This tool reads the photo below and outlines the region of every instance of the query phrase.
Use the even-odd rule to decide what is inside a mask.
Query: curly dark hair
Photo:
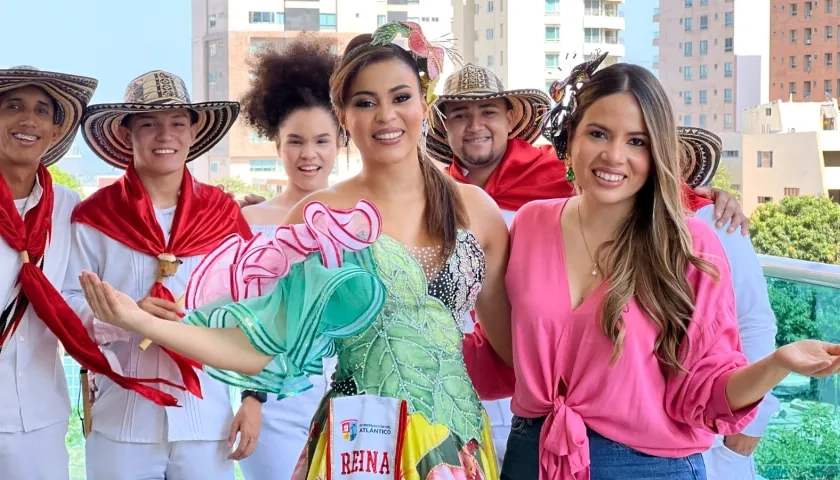
[[[337,66],[340,57],[330,51],[335,39],[305,32],[281,50],[269,49],[261,51],[250,63],[253,78],[252,87],[241,100],[245,122],[259,134],[275,141],[279,127],[288,116],[299,109],[307,109],[319,106],[331,113],[338,123],[330,102],[330,78]]]

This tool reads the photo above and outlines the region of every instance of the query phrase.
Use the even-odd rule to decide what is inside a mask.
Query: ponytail
[[[420,153],[418,155],[425,188],[426,208],[425,214],[427,230],[431,236],[442,240],[443,252],[446,259],[454,250],[456,245],[458,228],[468,228],[469,224],[467,213],[461,197],[457,190],[457,186],[454,181],[437,168],[431,160]]]

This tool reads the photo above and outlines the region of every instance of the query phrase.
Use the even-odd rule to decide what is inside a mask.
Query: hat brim
[[[192,104],[100,104],[87,107],[82,120],[82,133],[85,141],[96,155],[109,164],[120,169],[126,169],[133,160],[133,151],[119,133],[119,127],[124,118],[128,115],[178,109],[186,109],[194,111],[198,116],[196,137],[185,161],[191,161],[207,152],[223,139],[233,125],[239,114],[240,106],[238,102],[205,102]]]
[[[29,86],[41,88],[60,106],[62,110],[56,118],[56,122],[59,126],[59,136],[42,157],[41,162],[48,167],[61,159],[71,148],[86,107],[90,101],[98,85],[98,81],[92,78],[68,74],[25,68],[27,69],[14,69],[0,70],[0,95],[10,91]]]
[[[678,136],[682,168],[683,179],[692,188],[704,187],[710,184],[719,166],[722,153],[722,142],[719,136],[705,129],[693,127],[678,127]]]
[[[519,139],[532,143],[539,137],[540,133],[539,119],[550,109],[551,101],[547,94],[539,90],[525,89],[490,93],[484,92],[463,92],[456,95],[443,95],[438,98],[435,105],[445,115],[444,104],[450,102],[477,101],[505,98],[510,102],[513,112],[513,117],[509,139]],[[453,153],[448,143],[445,128],[441,120],[433,118],[427,139],[427,152],[432,159],[445,164],[451,164],[453,157]]]

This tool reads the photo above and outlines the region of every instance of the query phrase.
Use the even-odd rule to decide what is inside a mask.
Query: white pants
[[[746,457],[734,452],[723,445],[723,436],[717,436],[711,449],[703,453],[703,457],[707,474],[707,480],[755,480],[759,478],[756,473],[753,456]]]
[[[502,465],[512,424],[511,399],[507,398],[502,400],[490,401],[483,401],[482,404],[490,420],[494,447],[499,467]]]
[[[67,434],[69,422],[63,422],[29,432],[0,433],[0,478],[7,480],[69,480],[69,457],[65,442],[65,438]]]
[[[511,428],[510,426],[494,426],[490,429],[492,430],[493,441],[499,469],[501,468],[506,450],[508,438],[510,434]]]
[[[314,386],[302,394],[278,400],[271,393],[268,400],[262,407],[262,424],[257,446],[252,454],[239,462],[245,480],[289,480],[308,439],[311,421],[320,402],[323,398],[329,386],[329,379],[333,370],[329,361],[325,359],[325,375],[309,377]]]
[[[226,458],[231,453],[226,441],[189,441],[167,442],[158,444],[130,443],[114,441],[94,431],[89,436],[86,441],[86,458],[87,480],[234,480],[234,462]]]

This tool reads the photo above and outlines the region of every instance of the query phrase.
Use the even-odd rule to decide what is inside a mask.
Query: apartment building
[[[739,131],[739,111],[768,102],[769,88],[770,0],[660,0],[660,7],[655,10],[653,20],[660,25],[653,42],[659,49],[659,62],[654,65],[673,105],[678,124],[706,128],[718,133]]]
[[[412,21],[420,23],[429,39],[442,39],[450,35],[452,20],[452,0],[192,0],[192,66],[193,78],[192,93],[195,101],[240,100],[250,86],[249,60],[262,48],[281,47],[304,31],[321,33],[335,40],[335,52],[341,52],[348,41],[360,33],[371,33],[380,25],[390,21]],[[197,179],[207,182],[226,177],[237,177],[249,184],[261,186],[270,191],[279,191],[287,182],[273,142],[259,136],[239,120],[231,130],[230,134],[207,154],[193,162],[192,167]],[[350,155],[342,150],[333,173],[334,180],[352,174],[360,168],[359,156],[351,146]],[[443,72],[450,74],[453,68],[450,64]]]
[[[777,100],[773,102],[746,109],[742,114],[742,133],[722,133],[723,151],[722,162],[730,172],[734,186],[742,192],[741,202],[746,213],[750,214],[760,204],[779,200],[783,197],[811,194],[829,196],[840,203],[840,125],[836,100],[820,102],[794,102]]]
[[[500,77],[507,88],[548,88],[554,80],[564,78],[572,66],[583,61],[596,51],[610,53],[604,65],[615,63],[626,54],[618,33],[625,29],[625,21],[618,8],[625,0],[539,0],[524,2],[512,2],[508,0],[452,0],[453,18],[453,32],[458,50],[464,61],[490,68]]]
[[[840,92],[840,4],[840,0],[816,0],[810,1],[772,0],[771,21],[772,29],[770,43],[771,62],[770,67],[770,100],[811,101],[820,101],[834,97]]]

